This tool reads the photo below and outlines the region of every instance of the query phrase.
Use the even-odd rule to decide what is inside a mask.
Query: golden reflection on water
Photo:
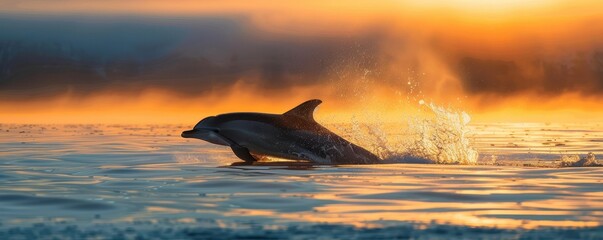
[[[519,228],[530,229],[540,227],[590,227],[599,225],[602,218],[600,213],[595,212],[583,213],[589,209],[603,209],[603,200],[594,198],[588,200],[569,189],[564,190],[563,195],[541,200],[523,200],[520,196],[517,201],[506,195],[540,194],[545,195],[552,194],[547,187],[570,187],[563,184],[586,184],[601,181],[593,178],[588,181],[566,181],[562,174],[555,174],[541,184],[537,181],[512,181],[518,184],[510,185],[495,175],[487,176],[473,175],[465,173],[477,167],[464,166],[460,167],[418,165],[407,165],[403,166],[387,166],[391,168],[401,167],[405,171],[413,171],[419,174],[412,177],[396,176],[384,176],[362,180],[357,178],[353,181],[326,181],[333,187],[328,194],[313,194],[312,199],[331,200],[344,203],[328,204],[315,208],[313,212],[287,214],[268,210],[238,209],[229,214],[270,216],[295,220],[302,219],[306,221],[328,223],[344,223],[362,227],[373,226],[375,221],[408,221],[426,224],[430,223],[449,224],[479,227]],[[360,196],[391,192],[392,190],[411,191],[425,187],[391,186],[399,182],[429,185],[433,187],[433,192],[461,194],[459,200],[464,201],[463,196],[468,194],[483,195],[498,195],[481,202],[474,200],[467,202],[457,202],[454,198],[446,200],[425,198],[425,201],[408,201],[404,199],[392,198],[383,199],[371,198],[354,199],[353,196]],[[427,177],[427,184],[424,180],[424,174],[456,175],[460,173],[462,176],[454,178],[479,183],[451,186],[437,177]],[[517,174],[516,178],[522,180],[521,175],[537,169],[507,169]],[[524,183],[526,187],[533,186],[542,186],[542,190],[522,190]],[[365,186],[357,187],[357,182],[370,182],[371,187]],[[499,168],[485,168],[493,172],[502,170]],[[479,190],[463,190],[463,188],[482,188]],[[515,189],[499,189],[501,188],[517,188]],[[576,197],[565,196],[570,194]]]
[[[393,164],[358,166],[319,166],[302,170],[280,166],[223,167],[237,160],[226,148],[179,137],[176,133],[187,127],[174,125],[156,126],[59,125],[53,126],[21,125],[0,125],[1,129],[10,131],[0,136],[0,145],[4,146],[0,156],[0,178],[6,178],[0,189],[1,194],[19,195],[16,200],[0,201],[0,207],[8,210],[2,220],[16,222],[47,216],[56,219],[85,219],[100,213],[103,217],[99,221],[134,221],[142,219],[154,221],[165,218],[191,223],[207,218],[218,219],[219,224],[230,226],[235,220],[252,218],[267,225],[295,222],[351,224],[360,227],[376,227],[392,221],[412,222],[418,224],[447,224],[477,227],[522,228],[599,226],[603,221],[603,168],[547,168],[471,165]],[[593,126],[574,127],[563,125],[502,125],[496,126],[474,125],[475,144],[483,156],[494,154],[521,162],[532,157],[546,159],[558,158],[560,154],[549,145],[540,143],[550,139],[569,143],[558,147],[562,154],[592,152],[602,154],[601,147],[592,143],[602,139],[600,130]],[[534,146],[529,154],[525,148],[497,144],[511,141],[518,142],[520,146]],[[90,203],[99,204],[107,209],[77,209]],[[517,134],[530,131],[526,138]],[[35,211],[20,211],[32,207]]]
[[[372,207],[349,205],[328,205],[330,206],[321,207],[310,213],[283,213],[267,210],[239,209],[233,211],[225,214],[231,216],[261,216],[276,217],[296,221],[300,220],[319,223],[347,224],[359,227],[379,227],[384,226],[378,222],[389,221],[397,221],[412,222],[422,224],[449,224],[462,226],[481,227],[492,227],[513,229],[517,228],[530,229],[542,227],[591,227],[600,225],[600,218],[588,219],[579,219],[574,221],[564,220],[532,220],[505,218],[498,217],[494,218],[481,216],[490,214],[499,215],[522,215],[529,216],[535,214],[542,216],[560,214],[565,214],[570,215],[574,213],[570,212],[552,212],[514,211],[496,211],[492,210],[457,212],[421,212],[416,209],[412,212],[404,212],[405,208],[389,207]],[[420,208],[431,208],[441,206],[450,207],[451,203],[441,204],[428,204],[417,202],[404,202]],[[490,206],[496,208],[504,207],[499,205]],[[462,207],[458,210],[462,211]]]

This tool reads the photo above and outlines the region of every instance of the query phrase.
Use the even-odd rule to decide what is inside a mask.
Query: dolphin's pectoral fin
[[[220,136],[222,140],[229,144],[234,154],[239,158],[243,160],[247,163],[250,164],[257,161],[259,160],[257,159],[251,155],[248,149],[238,144],[232,140],[227,137],[222,135],[217,135]]]
[[[236,156],[241,159],[248,163],[255,162],[257,161],[257,159],[251,155],[248,149],[237,144],[233,144],[232,143],[231,148]]]

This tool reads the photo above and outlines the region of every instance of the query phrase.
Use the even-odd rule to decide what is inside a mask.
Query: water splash
[[[594,153],[590,152],[586,155],[586,157],[581,159],[579,155],[562,155],[560,161],[559,166],[562,167],[579,167],[598,166],[602,166],[603,164],[600,164],[596,159],[596,157]]]
[[[471,118],[467,113],[454,111],[436,105],[432,103],[426,107],[434,113],[432,117],[427,118],[411,119],[409,131],[416,137],[411,137],[406,149],[408,154],[415,157],[430,159],[436,163],[455,164],[473,164],[477,163],[478,153],[472,146],[468,137],[469,131],[468,125]]]
[[[455,164],[476,164],[478,159],[478,153],[472,146],[468,136],[470,131],[468,125],[471,118],[466,112],[456,111],[433,104],[425,104],[421,101],[420,105],[429,114],[421,114],[410,116],[398,123],[392,125],[383,122],[377,123],[366,123],[353,118],[349,127],[341,126],[336,128],[352,141],[366,148],[388,162]],[[401,128],[403,133],[399,135]]]

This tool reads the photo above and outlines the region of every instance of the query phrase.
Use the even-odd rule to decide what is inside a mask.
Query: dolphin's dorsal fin
[[[311,121],[315,121],[313,117],[314,110],[315,110],[318,105],[322,103],[322,101],[318,99],[313,99],[307,101],[288,111],[283,114],[283,115],[288,116],[294,116],[307,120]]]

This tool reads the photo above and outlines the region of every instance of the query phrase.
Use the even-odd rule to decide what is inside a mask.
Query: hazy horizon
[[[103,114],[102,122],[144,122],[155,117],[157,122],[185,122],[185,118],[229,111],[284,111],[307,99],[322,98],[324,112],[353,114],[363,108],[395,116],[422,100],[467,111],[483,121],[528,121],[593,121],[603,116],[600,110],[603,90],[603,26],[600,4],[594,1],[540,1],[525,3],[518,1],[483,3],[476,1],[451,0],[442,2],[384,1],[374,4],[362,1],[347,3],[313,1],[302,4],[253,4],[239,1],[170,3],[165,1],[54,1],[50,4],[44,1],[11,1],[0,3],[0,106],[6,115],[5,122],[94,122],[98,120],[93,114]],[[120,117],[125,113],[132,115],[131,119]],[[165,118],[166,113],[172,114],[172,118]]]

